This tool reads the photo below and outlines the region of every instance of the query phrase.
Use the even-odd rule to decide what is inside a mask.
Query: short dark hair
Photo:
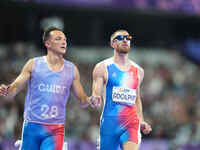
[[[120,29],[116,31],[111,35],[110,40],[112,42],[117,32],[127,32],[128,34],[128,31],[123,29]]]
[[[47,40],[48,40],[50,36],[50,32],[52,31],[56,31],[55,30],[63,32],[62,30],[56,27],[50,26],[52,27],[49,27],[45,29],[44,28],[43,39],[42,38],[44,44]]]

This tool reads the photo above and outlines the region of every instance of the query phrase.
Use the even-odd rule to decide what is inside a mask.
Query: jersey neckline
[[[48,60],[47,62],[47,57],[45,56],[43,56],[44,61],[46,62],[49,70],[56,73],[62,72],[64,67],[64,62],[61,68],[59,69],[61,70],[55,71],[49,66]]]

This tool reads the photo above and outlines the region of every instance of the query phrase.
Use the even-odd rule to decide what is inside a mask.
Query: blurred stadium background
[[[0,72],[0,83],[4,83],[8,84],[15,79],[22,67],[29,58],[46,54],[42,46],[42,37],[43,28],[52,25],[62,28],[65,32],[68,38],[68,50],[65,58],[74,62],[80,70],[81,76],[81,80],[88,95],[91,95],[91,88],[92,70],[95,64],[101,60],[112,56],[113,51],[109,46],[109,40],[111,33],[118,29],[126,29],[134,36],[134,40],[132,44],[134,47],[130,53],[130,58],[134,60],[144,68],[145,74],[144,82],[142,86],[142,94],[144,115],[146,119],[152,126],[153,130],[150,135],[143,135],[143,139],[140,150],[200,150],[200,103],[199,99],[200,93],[200,80],[199,76],[200,72],[199,68],[200,60],[200,0],[0,0],[0,61],[1,67]],[[98,136],[99,120],[101,110],[85,109],[80,109],[79,105],[71,97],[67,105],[66,133],[65,139],[68,143],[68,150],[95,150]],[[23,119],[23,111],[26,88],[12,101],[6,101],[1,98],[0,105],[0,150],[16,150],[13,145],[14,141],[20,138]]]

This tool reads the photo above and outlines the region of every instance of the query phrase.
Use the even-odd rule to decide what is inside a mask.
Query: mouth
[[[121,46],[125,47],[128,47],[128,44],[124,44]]]
[[[66,47],[64,46],[60,47],[63,49],[66,49]]]

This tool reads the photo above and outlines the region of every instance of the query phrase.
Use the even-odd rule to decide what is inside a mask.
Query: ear
[[[44,45],[46,46],[44,47],[49,47],[50,43],[47,41],[49,40],[45,41]]]
[[[111,40],[110,45],[113,49],[114,47],[114,42],[112,41]]]

